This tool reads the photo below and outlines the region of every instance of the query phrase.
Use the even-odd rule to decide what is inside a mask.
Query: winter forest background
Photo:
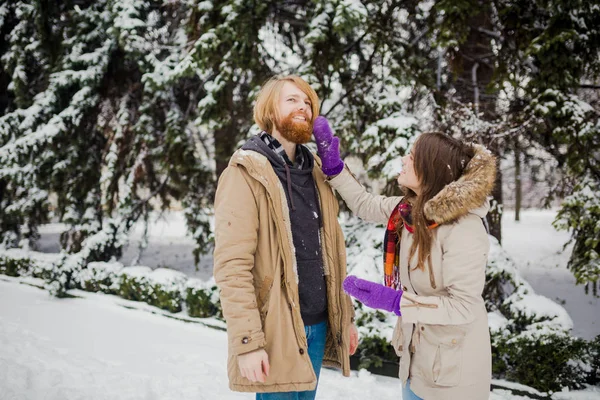
[[[522,207],[553,207],[558,210],[553,226],[571,236],[567,267],[590,298],[597,298],[600,257],[600,4],[586,0],[444,0],[434,1],[402,0],[263,0],[95,0],[35,1],[0,0],[0,274],[41,279],[53,295],[67,298],[76,289],[114,294],[196,318],[220,318],[218,295],[212,281],[161,268],[154,271],[137,263],[148,246],[148,226],[161,211],[181,211],[192,243],[190,265],[210,270],[212,243],[212,206],[217,180],[235,149],[253,132],[252,106],[259,87],[274,74],[299,74],[311,83],[322,100],[322,111],[341,138],[344,155],[356,165],[366,186],[387,194],[396,193],[397,162],[420,132],[438,130],[485,145],[498,156],[501,168],[488,221],[493,239],[485,292],[494,347],[494,376],[534,387],[545,393],[600,384],[600,335],[591,340],[574,337],[559,305],[537,296],[502,249],[502,215],[509,207],[518,217]],[[347,239],[350,271],[379,280],[382,230],[341,214]],[[358,303],[362,338],[360,362],[363,367],[379,366],[396,358],[387,342],[393,317],[362,308]],[[134,226],[142,226],[141,239],[132,260],[122,258]],[[43,233],[50,230],[60,237],[52,251],[44,247]]]

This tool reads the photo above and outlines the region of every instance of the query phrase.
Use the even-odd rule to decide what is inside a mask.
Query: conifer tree
[[[598,257],[600,238],[595,222],[599,219],[600,202],[596,194],[600,188],[599,159],[600,146],[599,111],[582,98],[582,90],[599,88],[595,85],[600,67],[600,9],[590,2],[555,0],[540,5],[534,2],[515,0],[488,1],[470,0],[458,2],[441,0],[436,2],[415,1],[412,11],[400,28],[409,34],[407,41],[424,44],[411,47],[415,55],[408,57],[403,72],[408,74],[431,94],[437,122],[433,125],[471,140],[483,142],[501,156],[514,150],[515,142],[525,158],[536,158],[541,152],[551,156],[566,179],[547,196],[567,196],[555,225],[560,228],[571,230],[575,246],[569,264],[579,283],[596,285],[600,276]],[[500,196],[496,196],[495,209],[502,206]],[[496,227],[496,236],[502,237]]]

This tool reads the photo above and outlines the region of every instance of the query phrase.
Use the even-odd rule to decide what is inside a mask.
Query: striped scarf
[[[276,154],[284,162],[289,166],[299,169],[303,169],[305,160],[303,154],[303,153],[300,149],[300,145],[297,145],[295,163],[292,162],[287,155],[283,147],[279,141],[265,131],[262,131],[259,136]]]
[[[389,219],[385,233],[384,240],[384,282],[385,286],[390,287],[394,289],[398,289],[400,285],[399,280],[399,250],[400,242],[398,234],[402,220],[400,216],[400,204],[396,207],[395,207]]]
[[[393,210],[388,222],[384,238],[384,282],[385,286],[390,287],[396,290],[400,288],[399,260],[400,246],[400,238],[398,234],[404,226],[411,235],[414,231],[412,221],[411,211],[412,207],[409,203],[401,201]],[[438,223],[429,223],[427,228],[432,229],[437,227]]]

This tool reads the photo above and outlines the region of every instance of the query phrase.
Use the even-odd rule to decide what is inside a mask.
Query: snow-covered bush
[[[586,383],[597,381],[597,370],[593,365],[593,343],[571,336],[573,322],[564,308],[546,297],[535,294],[532,288],[519,274],[514,263],[495,238],[490,237],[491,247],[486,275],[487,279],[485,295],[489,315],[493,354],[493,373],[495,377],[519,382],[545,392],[561,391],[563,387],[580,388]]]
[[[360,340],[357,352],[359,359],[359,368],[381,367],[384,362],[398,363],[398,357],[390,343],[396,321],[396,315],[364,307],[361,303],[353,299],[356,314],[355,319],[359,334]],[[377,226],[352,217],[342,225],[346,241],[347,252],[348,272],[361,278],[376,282],[383,281],[382,248],[384,230],[383,226]]]
[[[0,274],[3,274],[16,277],[19,276],[30,276],[47,280],[51,277],[55,262],[58,258],[56,254],[52,254],[40,253],[18,249],[0,249]]]
[[[25,275],[32,269],[32,263],[30,259],[24,258],[14,258],[0,254],[0,274],[2,274],[14,277]]]
[[[587,293],[591,285],[594,296],[598,296],[598,286],[600,286],[600,182],[594,181],[591,177],[587,176],[577,182],[572,194],[566,198],[554,224],[556,228],[564,230],[571,230],[577,233],[570,240],[575,243],[571,257],[567,266],[573,272],[578,284],[584,284]]]
[[[94,292],[102,292],[111,294],[115,294],[117,293],[120,274],[123,268],[123,264],[116,262],[92,262],[87,265],[87,267],[78,274],[78,282],[81,288],[87,291]]]
[[[150,267],[140,266],[133,266],[135,267],[130,267],[124,270],[120,276],[117,295],[129,300],[145,302],[148,298],[147,291],[149,284],[147,277],[151,272]]]
[[[208,281],[203,281],[199,279],[189,279],[186,283],[186,291],[185,302],[189,316],[203,318],[213,316],[220,318],[222,318],[222,312],[220,302],[219,292],[213,277]]]
[[[593,375],[597,375],[592,366],[593,360],[589,343],[582,339],[565,334],[553,333],[545,333],[535,338],[530,336],[495,333],[492,336],[493,373],[495,377],[518,382],[535,388],[543,392],[553,392],[560,391],[566,387],[573,389],[582,389],[586,383],[594,381]]]
[[[182,309],[184,293],[184,288],[188,277],[184,273],[166,268],[157,268],[149,275],[150,289],[148,294],[147,303],[172,312],[180,312]]]
[[[592,385],[596,385],[600,384],[600,334],[594,338],[591,342],[589,347],[588,352],[592,361],[591,366],[592,367],[591,371],[588,375],[588,379],[587,383]]]
[[[125,299],[143,302],[171,312],[179,312],[186,308],[189,316],[202,318],[211,317],[223,318],[217,288],[213,278],[206,282],[198,279],[189,278],[181,272],[165,268],[160,268],[153,270],[145,266],[137,266],[125,267],[119,262],[92,262],[70,276],[72,288],[117,295]],[[57,275],[63,272],[60,255],[41,253],[16,249],[0,250],[0,274],[12,276],[30,276],[43,279],[51,285]],[[68,296],[67,290],[61,296]]]
[[[401,170],[401,157],[407,153],[419,130],[417,119],[411,115],[403,112],[393,112],[392,114],[373,123],[363,133],[360,141],[356,141],[351,144],[349,149],[350,153],[358,156],[363,162],[370,178],[384,178],[387,184],[383,192],[390,194],[397,190],[396,178]]]
[[[357,351],[357,355],[359,359],[358,368],[362,368],[366,369],[382,367],[385,362],[398,364],[398,357],[391,343],[391,334],[393,331],[393,327],[390,323],[395,317],[377,310],[366,310],[361,303],[355,301],[356,317],[356,324],[359,331],[360,342]]]
[[[187,278],[183,273],[165,268],[159,268],[153,271],[149,267],[141,266],[124,268],[120,276],[118,294],[122,297],[130,300],[141,301],[172,312],[180,312],[182,309],[183,299],[182,292]]]

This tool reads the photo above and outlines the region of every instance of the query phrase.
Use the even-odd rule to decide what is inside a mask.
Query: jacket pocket
[[[420,329],[421,342],[416,356],[427,361],[426,365],[421,364],[423,373],[430,376],[431,381],[438,386],[450,387],[459,385],[461,380],[463,357],[463,344],[467,329],[467,325],[417,325],[416,329]]]
[[[451,346],[443,344],[437,345],[436,354],[432,370],[432,375],[433,381],[436,385],[449,387],[456,386],[460,383],[462,364],[462,348],[459,346]]]
[[[268,308],[270,295],[270,290],[273,283],[273,279],[269,276],[265,276],[261,285],[260,289],[258,293],[258,305],[261,316],[264,322]]]

